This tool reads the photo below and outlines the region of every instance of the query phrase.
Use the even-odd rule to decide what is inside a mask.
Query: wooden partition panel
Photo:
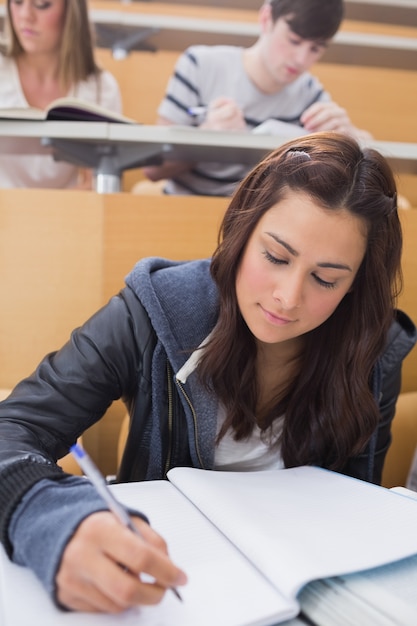
[[[227,203],[226,199],[168,197],[164,196],[137,196],[128,194],[100,195],[90,192],[43,190],[0,190],[0,284],[2,296],[0,311],[0,387],[10,387],[31,370],[46,352],[55,348],[66,340],[71,329],[81,323],[110,297],[123,286],[124,277],[137,260],[145,256],[158,255],[176,259],[196,258],[210,255],[215,247],[218,227]]]
[[[0,191],[0,286],[1,292],[0,323],[0,386],[10,387],[34,368],[41,357],[65,341],[71,329],[79,324],[101,304],[102,298],[101,269],[103,240],[102,235],[102,198],[96,194],[85,192],[68,192],[41,190],[4,190]]]
[[[375,68],[319,63],[313,67],[313,73],[320,79],[324,86],[331,94],[334,100],[344,107],[349,113],[353,122],[359,127],[368,129],[374,136],[375,140],[417,142],[417,125],[415,119],[415,113],[417,109],[417,71],[412,71],[383,68]]]
[[[124,277],[138,259],[149,256],[160,256],[177,260],[195,259],[210,256],[216,246],[217,234],[223,214],[228,204],[228,199],[224,198],[158,196],[131,195],[125,194],[122,199],[120,195],[108,195],[105,200],[105,225],[104,242],[103,293],[105,298],[111,297],[122,285]]]

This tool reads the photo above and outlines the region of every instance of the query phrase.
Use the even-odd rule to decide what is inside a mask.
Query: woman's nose
[[[274,299],[279,301],[284,310],[289,310],[300,307],[302,300],[302,293],[303,287],[301,278],[292,277],[288,277],[277,286],[273,294]]]
[[[24,18],[28,20],[32,20],[35,14],[35,12],[33,4],[31,0],[24,0],[20,6],[20,10],[19,15]]]

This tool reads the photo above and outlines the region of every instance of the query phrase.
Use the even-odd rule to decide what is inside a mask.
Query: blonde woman
[[[7,0],[6,48],[0,56],[0,108],[21,108],[34,107],[44,109],[55,99],[70,96],[98,104],[113,111],[121,112],[121,100],[119,88],[113,76],[99,68],[95,60],[92,34],[88,16],[87,0]],[[33,187],[66,188],[91,185],[91,176],[82,175],[76,166],[62,162],[55,162],[50,155],[0,155],[0,187]]]

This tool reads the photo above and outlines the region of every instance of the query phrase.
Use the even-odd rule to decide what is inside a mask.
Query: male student
[[[345,110],[334,102],[316,78],[309,73],[310,69],[322,56],[341,23],[344,11],[343,0],[267,0],[259,12],[260,36],[250,48],[223,45],[213,46],[196,45],[188,48],[180,57],[168,84],[166,94],[158,110],[158,124],[198,126],[203,129],[249,131],[267,120],[277,120],[295,125],[302,131],[313,132],[324,130],[334,130],[350,134],[358,138],[370,135],[354,127]],[[237,184],[251,168],[240,164],[167,162],[161,165],[144,168],[145,175],[153,181],[167,179],[165,193],[225,196],[232,194]]]

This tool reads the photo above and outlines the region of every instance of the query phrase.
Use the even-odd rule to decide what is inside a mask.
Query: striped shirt
[[[228,97],[234,99],[242,110],[249,131],[267,120],[271,119],[299,125],[301,115],[310,105],[317,101],[329,101],[330,97],[318,80],[309,73],[305,73],[296,80],[275,94],[266,94],[260,91],[247,75],[243,63],[243,48],[232,46],[208,46],[199,45],[190,47],[179,57],[173,74],[168,82],[166,94],[158,110],[159,115],[178,125],[198,126],[202,122],[202,118],[189,116],[188,109],[195,106],[207,105],[217,97]],[[181,194],[228,196],[233,193],[237,185],[252,167],[241,164],[209,163],[195,163],[191,171],[180,175],[167,183],[166,193]]]

